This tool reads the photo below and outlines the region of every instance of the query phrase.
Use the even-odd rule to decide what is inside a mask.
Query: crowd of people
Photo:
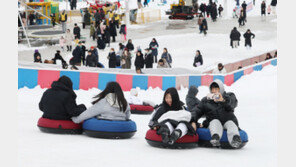
[[[46,63],[57,64],[55,60],[61,60],[61,63],[65,69],[70,64],[72,69],[78,69],[79,66],[106,68],[114,68],[131,69],[132,65],[133,64],[137,73],[143,73],[140,69],[147,68],[145,69],[153,68],[153,64],[156,64],[156,68],[172,68],[172,57],[167,48],[164,48],[159,60],[158,55],[159,45],[155,38],[152,39],[147,48],[145,48],[143,52],[140,46],[135,47],[131,39],[127,40],[126,36],[127,34],[126,25],[121,23],[119,16],[114,11],[110,10],[106,12],[101,9],[97,9],[91,15],[88,10],[81,10],[82,24],[83,30],[86,26],[90,26],[89,37],[95,41],[96,39],[97,46],[91,46],[89,50],[85,46],[85,41],[81,39],[81,30],[77,23],[74,23],[73,33],[70,29],[67,29],[67,15],[65,10],[61,12],[59,19],[61,23],[63,32],[66,34],[59,39],[59,43],[62,51],[72,52],[72,57],[69,62],[65,61],[62,56],[55,56],[54,59],[42,61],[40,52],[39,55],[34,54],[34,62],[39,63]],[[200,33],[207,34],[208,26],[206,17],[211,17],[213,22],[215,22],[218,16],[222,16],[223,7],[210,0],[208,4],[203,3],[198,7],[201,12],[198,18],[198,22]],[[108,61],[108,65],[103,65],[99,59],[99,50],[104,50],[109,47],[111,42],[116,42],[117,33],[121,34],[118,52],[113,48],[109,48],[109,52],[107,56]],[[230,36],[230,46],[233,48],[239,48],[240,43],[241,34],[235,26],[231,31]],[[245,39],[245,47],[250,48],[252,47],[252,41],[255,37],[255,34],[249,29],[242,35]],[[197,50],[193,60],[193,67],[198,67],[203,65],[204,61],[200,51]],[[245,21],[246,19],[246,2],[244,1],[241,5],[240,17]],[[264,14],[266,6],[264,0],[261,5],[262,13]],[[224,73],[223,65],[220,63],[217,70]],[[75,43],[74,49],[72,50],[73,43]],[[60,55],[61,53],[58,49],[57,53]],[[72,8],[76,8],[74,4]]]

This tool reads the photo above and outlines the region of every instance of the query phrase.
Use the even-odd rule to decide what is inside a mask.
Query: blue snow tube
[[[206,147],[212,147],[212,146],[211,142],[210,144],[211,136],[210,132],[208,128],[198,128],[197,131],[197,133],[199,137],[199,146]],[[224,129],[223,134],[221,140],[220,138],[221,148],[229,149],[233,149],[233,147],[229,144],[227,136],[227,131],[225,130]],[[247,143],[248,141],[248,137],[247,133],[243,130],[239,130],[240,135],[242,142],[242,144],[238,147],[240,148],[244,147]]]
[[[135,122],[131,120],[127,121],[120,121],[104,120],[95,118],[91,118],[83,122],[83,123],[82,127],[84,132],[87,136],[99,138],[118,139],[131,138],[136,133],[137,129],[136,124]]]

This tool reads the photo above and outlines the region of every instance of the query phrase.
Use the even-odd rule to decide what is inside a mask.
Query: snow
[[[235,112],[241,127],[249,134],[249,142],[242,150],[229,150],[202,148],[180,150],[162,149],[149,146],[144,139],[148,126],[150,115],[132,115],[130,118],[136,122],[138,131],[133,138],[124,140],[114,140],[91,138],[84,135],[64,135],[46,134],[39,131],[36,125],[39,118],[42,114],[37,107],[42,94],[46,90],[39,87],[33,89],[23,88],[18,91],[18,154],[18,160],[19,166],[41,167],[88,166],[96,166],[100,165],[112,167],[115,166],[140,166],[144,167],[159,166],[204,166],[219,167],[223,166],[232,167],[248,167],[252,166],[269,167],[276,166],[277,158],[277,150],[276,146],[277,142],[277,67],[271,66],[267,66],[262,71],[254,72],[250,75],[244,76],[230,87],[225,87],[226,91],[231,91],[235,93],[239,102]],[[77,104],[84,103],[87,107],[91,106],[92,97],[101,91],[97,89],[91,89],[87,91],[81,90],[75,91],[77,95]],[[147,91],[139,90],[139,96],[152,101],[155,103],[160,103],[164,92],[158,88],[154,89],[149,88]],[[201,98],[208,93],[208,87],[203,86],[199,88],[198,98]],[[188,88],[182,88],[179,92],[181,100],[185,102],[185,98]],[[129,92],[125,92],[125,96],[129,96]]]

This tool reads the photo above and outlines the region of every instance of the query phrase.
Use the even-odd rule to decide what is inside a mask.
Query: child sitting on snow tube
[[[178,93],[176,89],[177,88],[168,88],[165,92],[162,103],[156,110],[152,116],[152,118],[149,123],[149,127],[152,129],[157,130],[157,134],[161,135],[162,139],[162,142],[169,145],[173,145],[177,139],[181,138],[182,137],[187,134],[192,135],[196,134],[195,130],[191,125],[190,123],[191,119],[191,113],[185,110],[184,103],[180,101]]]
[[[140,114],[149,114],[153,112],[155,104],[151,101],[147,100],[143,100],[138,97],[138,91],[135,89],[131,89],[130,92],[130,96],[126,99],[127,101],[130,105],[131,109],[131,113]]]
[[[238,122],[237,118],[234,114],[234,110],[238,103],[235,94],[230,92],[226,93],[224,89],[223,83],[219,80],[215,80],[209,85],[210,90],[210,94],[209,94],[201,100],[196,109],[191,109],[193,116],[194,121],[196,122],[203,116],[207,117],[200,126],[201,127],[208,128],[210,132],[211,136],[210,142],[212,146],[216,147],[220,146],[220,140],[223,133],[223,129],[227,129],[227,135],[228,141],[231,147],[236,148],[240,148],[242,142],[239,131]]]
[[[92,102],[93,106],[92,106],[78,116],[74,117],[72,117],[73,122],[78,123],[80,123],[85,120],[89,119],[93,117],[97,117],[98,119],[113,120],[125,121],[129,120],[131,114],[129,105],[124,97],[123,91],[122,90],[120,86],[117,82],[109,82],[106,87],[101,93],[94,97],[96,100]]]
[[[45,118],[55,120],[71,120],[71,117],[77,116],[81,114],[86,108],[84,104],[77,105],[76,102],[76,97],[77,97],[74,91],[73,90],[73,84],[71,80],[71,79],[66,76],[61,76],[58,80],[53,82],[50,89],[48,89],[44,92],[42,97],[39,103],[39,108],[43,113],[42,117]]]

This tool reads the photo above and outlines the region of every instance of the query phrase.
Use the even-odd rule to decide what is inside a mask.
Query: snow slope
[[[171,166],[192,166],[219,167],[223,166],[232,167],[248,167],[252,166],[269,167],[276,166],[277,156],[276,150],[277,138],[277,67],[268,66],[259,72],[254,72],[250,75],[245,76],[235,83],[230,87],[226,87],[226,91],[231,91],[235,93],[239,102],[236,112],[241,128],[247,131],[249,138],[249,142],[242,150],[227,150],[200,148],[181,150],[175,150],[154,148],[149,146],[144,139],[148,126],[147,126],[150,116],[132,115],[131,117],[137,124],[138,131],[133,138],[124,140],[112,140],[91,138],[84,135],[58,135],[41,133],[38,129],[36,125],[38,119],[42,114],[38,108],[38,103],[45,89],[36,88],[32,89],[23,88],[18,91],[18,116],[17,120],[18,124],[18,160],[19,166],[42,167],[63,167],[68,166],[75,167],[86,166],[90,167],[99,165],[111,167],[116,166],[128,166],[132,167],[140,166],[144,167]],[[91,98],[101,91],[96,89],[92,89],[87,91],[81,90],[75,91],[77,94],[77,103],[83,103],[90,107]],[[150,89],[146,91],[141,90],[138,96],[151,100],[156,103],[160,103],[164,92],[159,89]],[[198,99],[208,94],[208,87],[199,87]],[[185,97],[188,90],[183,88],[179,92],[181,100],[185,102]],[[129,96],[129,92],[125,92],[125,96]]]

